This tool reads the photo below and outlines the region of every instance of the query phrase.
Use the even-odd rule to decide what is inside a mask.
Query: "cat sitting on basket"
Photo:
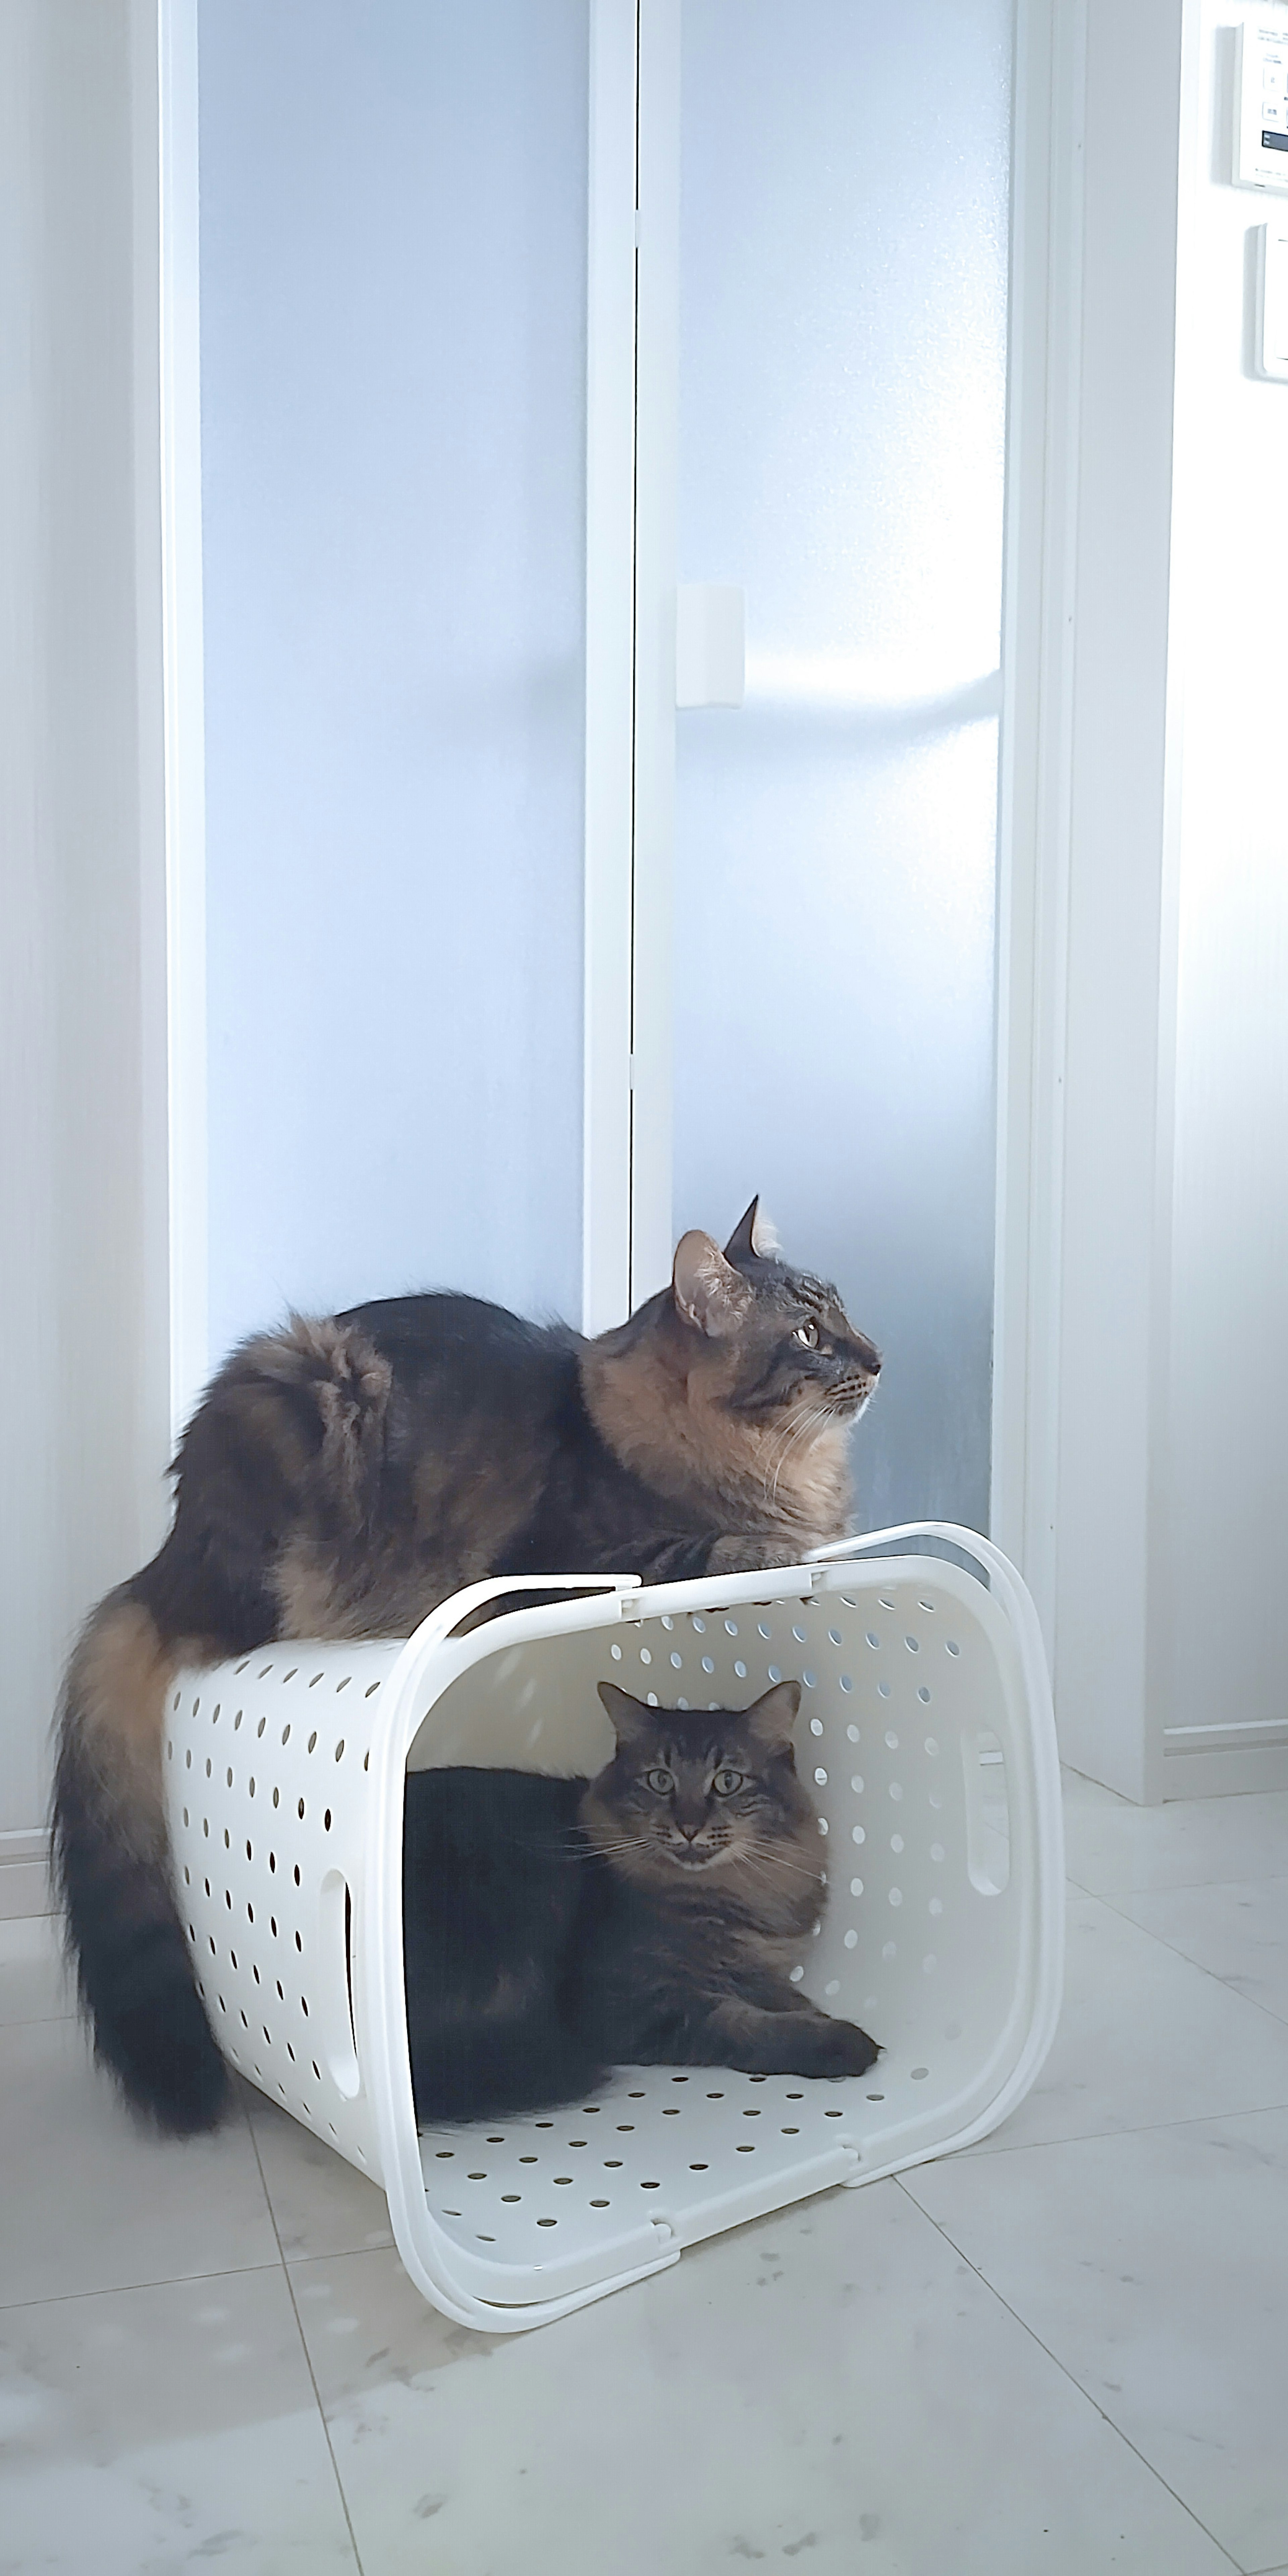
[[[326,1318],[299,1318],[241,1344],[218,1371],[178,1445],[174,1523],[159,1553],[93,1611],[69,1663],[59,1717],[53,1821],[53,1866],[95,2049],[133,2106],[181,2136],[215,2127],[231,2104],[229,2073],[201,1999],[173,1882],[162,1765],[165,1707],[179,1668],[239,1657],[276,1639],[404,1636],[462,1587],[489,1576],[633,1572],[655,1582],[792,1564],[846,1528],[849,1433],[877,1383],[881,1355],[847,1317],[836,1289],[781,1257],[753,1200],[724,1249],[698,1229],[680,1239],[671,1283],[619,1326],[588,1341],[562,1325],[539,1326],[475,1298],[439,1293],[375,1301]]]
[[[422,2122],[487,2118],[558,2106],[598,2088],[611,2065],[718,2065],[755,2073],[837,2077],[866,2073],[880,2049],[861,2028],[822,2012],[792,1977],[827,1903],[817,1811],[795,1772],[792,1732],[800,1704],[800,1683],[781,1682],[744,1711],[650,1708],[607,1681],[597,1687],[618,1739],[613,1758],[595,1778],[556,1779],[512,1770],[440,1769],[409,1773],[404,1838],[404,1933],[408,2031],[417,2115]]]

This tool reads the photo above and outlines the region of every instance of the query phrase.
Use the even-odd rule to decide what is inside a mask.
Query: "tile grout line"
[[[1195,1959],[1164,1934],[1137,1922],[1133,1916],[1122,1912],[1121,1904],[1114,1896],[1095,1900],[1104,1903],[1135,1929],[1144,1932],[1172,1954],[1211,1978],[1239,2000],[1249,2003],[1282,2025],[1288,2024],[1288,2006],[1281,2012],[1257,1998],[1243,1993],[1233,1981]],[[1273,1878],[1262,1881],[1207,1881],[1202,1889],[1119,1891],[1119,1897],[1124,1900],[1140,1896],[1203,1893],[1208,1888],[1277,1884],[1288,1885],[1288,1878]],[[1269,2576],[1278,2576],[1278,2571],[1271,2570]]]
[[[1148,1888],[1084,1888],[1081,1878],[1072,1878],[1067,1869],[1064,1878],[1079,1896],[1093,1896],[1104,1906],[1112,1906],[1116,1896],[1202,1896],[1210,1888],[1277,1888],[1288,1883],[1288,1870],[1258,1870],[1254,1878],[1179,1878],[1167,1881],[1167,1885]],[[1274,2567],[1269,2576],[1276,2576]]]
[[[983,2161],[984,2155],[997,2156],[1164,2134],[1182,2127],[1216,2125],[1229,2120],[1242,2120],[1288,2113],[1288,2101],[1254,2105],[1232,2110],[1194,2113],[1171,2121],[1152,2121],[1133,2126],[1097,2131],[1078,2131],[1063,2136],[1044,2139],[1017,2140],[1013,2144],[987,2148],[981,2140],[975,2148],[953,2152],[951,2156],[930,2157],[927,2162],[957,2162],[973,2164]],[[1269,2576],[1278,2576],[1278,2571],[1271,2570]]]
[[[213,2270],[195,2273],[169,2273],[146,2279],[111,2282],[89,2289],[51,2294],[33,2299],[0,2301],[0,2317],[16,2314],[28,2309],[60,2306],[87,2299],[120,2296],[162,2288],[194,2286],[201,2283],[251,2276],[261,2271],[271,2270],[272,2263],[225,2265]]]
[[[1220,2553],[1236,2576],[1248,2575],[1193,2510],[1076,2376],[1002,2293],[930,2211],[921,2210],[944,2241],[1004,2309],[1022,2331],[1043,2351],[1068,2383],[1090,2404],[1109,2430],[1137,2458],[1147,2475],[1172,2497],[1180,2509]],[[901,2175],[891,2176],[913,2208],[922,2208],[910,2191],[905,2191]]]
[[[249,2106],[243,2102],[242,2113],[250,2138],[278,2253],[279,2264],[287,2289],[306,2367],[333,2472],[358,2576],[366,2576],[352,2523],[348,2500],[339,2469],[325,2412],[299,2312],[291,2277],[291,2270],[283,2250],[272,2200],[267,2184]]]
[[[1271,1867],[1259,1871],[1248,1877],[1232,1877],[1220,1874],[1203,1878],[1161,1882],[1140,1886],[1117,1886],[1109,1890],[1096,1888],[1076,1879],[1066,1860],[1065,1882],[1077,1893],[1108,1901],[1116,1897],[1138,1897],[1179,1895],[1217,1888],[1234,1888],[1288,1880],[1288,1871]],[[1277,2576],[1277,2571],[1271,2571],[1271,2576]]]
[[[1224,1978],[1178,1949],[1161,1935],[1136,1922],[1134,1918],[1120,1912],[1112,1897],[1098,1895],[1091,1891],[1081,1891],[1089,1900],[1112,1911],[1118,1921],[1127,1925],[1183,1963],[1229,1996],[1247,2005],[1277,2027],[1284,2027],[1284,2017],[1249,1996],[1243,1995]],[[1120,1896],[1191,1893],[1221,1886],[1262,1884],[1261,1881],[1236,1882],[1213,1880],[1178,1890],[1125,1890],[1117,1892]]]

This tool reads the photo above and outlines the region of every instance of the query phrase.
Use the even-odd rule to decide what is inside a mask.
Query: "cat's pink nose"
[[[701,1822],[693,1824],[680,1823],[679,1828],[682,1835],[690,1842],[694,1841],[702,1829]]]

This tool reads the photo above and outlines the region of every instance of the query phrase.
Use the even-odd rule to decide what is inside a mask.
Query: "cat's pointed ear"
[[[725,1247],[725,1259],[734,1264],[754,1258],[772,1257],[780,1250],[780,1239],[771,1221],[760,1209],[758,1194],[743,1215]]]
[[[793,1732],[800,1708],[801,1684],[792,1679],[775,1685],[745,1712],[743,1721],[758,1746],[769,1754],[791,1753]]]
[[[598,1694],[620,1744],[656,1723],[656,1713],[612,1682],[600,1681],[597,1685]]]
[[[719,1338],[735,1331],[753,1300],[754,1290],[721,1252],[712,1238],[700,1229],[686,1233],[677,1247],[673,1269],[673,1295],[675,1307],[682,1320],[708,1337]]]

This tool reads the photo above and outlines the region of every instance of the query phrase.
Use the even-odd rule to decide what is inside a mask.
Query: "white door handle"
[[[742,707],[745,694],[745,594],[740,586],[712,583],[680,584],[677,591],[676,671],[676,703],[679,708],[708,707]]]

